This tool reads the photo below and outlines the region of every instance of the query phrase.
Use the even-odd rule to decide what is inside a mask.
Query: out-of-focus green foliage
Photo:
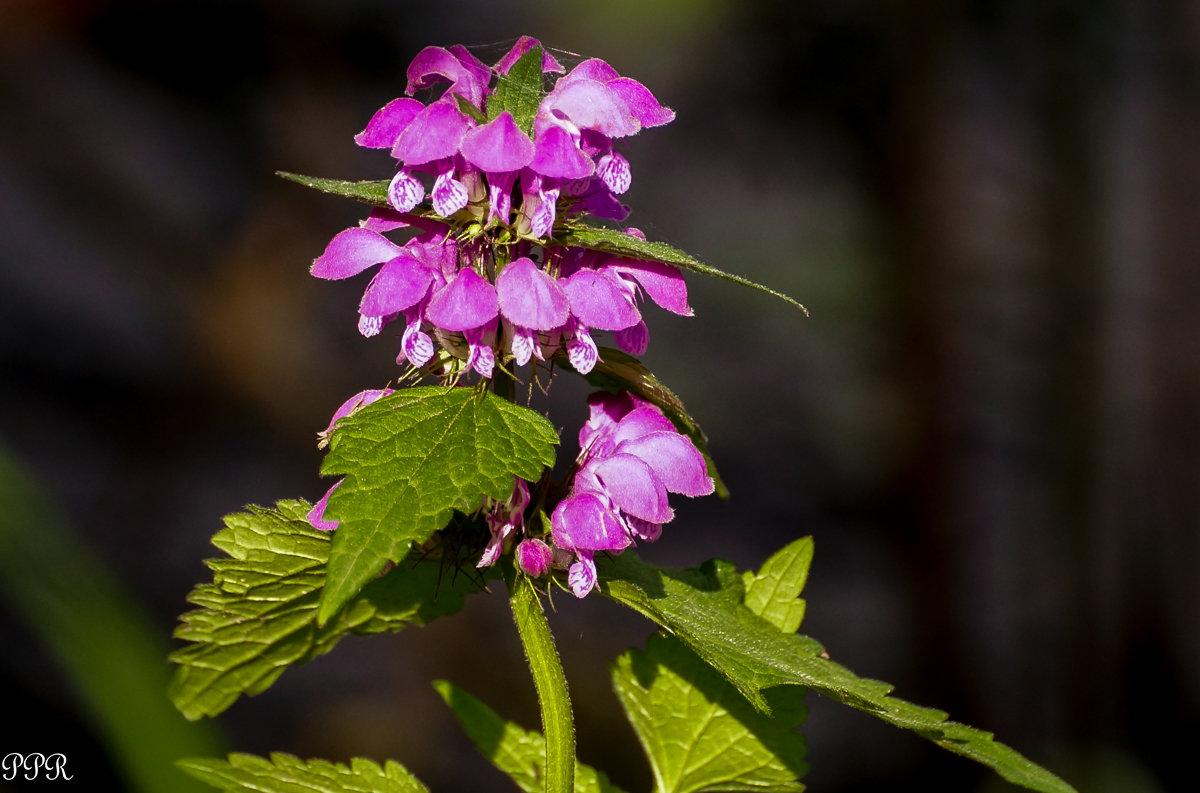
[[[167,671],[162,661],[167,645],[156,636],[138,606],[99,561],[80,545],[51,501],[6,450],[0,446],[0,592],[42,640],[72,686],[88,721],[131,791],[186,793],[207,789],[173,767],[179,756],[221,751],[220,741],[213,726],[187,723],[166,698]]]

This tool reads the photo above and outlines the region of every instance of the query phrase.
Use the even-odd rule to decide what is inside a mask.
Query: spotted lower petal
[[[573,336],[566,344],[568,360],[578,373],[585,375],[591,371],[600,358],[597,346],[585,328],[579,328],[574,332]]]
[[[401,169],[393,178],[389,184],[387,192],[388,201],[398,212],[405,213],[409,212],[417,206],[423,199],[425,195],[425,189],[421,181],[406,169]]]

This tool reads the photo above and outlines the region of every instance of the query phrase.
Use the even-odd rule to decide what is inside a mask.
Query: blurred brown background
[[[491,61],[519,34],[611,64],[648,85],[679,118],[630,142],[632,223],[718,266],[776,286],[810,306],[811,320],[764,295],[692,277],[693,320],[651,309],[650,365],[681,394],[707,431],[734,499],[684,504],[649,559],[686,566],[718,554],[748,567],[794,536],[816,537],[806,630],[855,671],[897,683],[899,694],[987,730],[1087,790],[1177,791],[1200,736],[1200,275],[1200,5],[1150,0],[919,2],[718,0],[546,2],[0,0],[0,437],[60,502],[84,540],[147,608],[166,642],[223,515],[244,505],[323,493],[313,435],[345,396],[395,375],[393,339],[360,340],[354,314],[362,284],[315,282],[306,268],[331,236],[363,215],[361,207],[277,180],[275,169],[346,178],[388,178],[391,160],[351,142],[374,110],[403,91],[406,63],[425,44],[479,43]],[[394,637],[350,641],[218,719],[236,750],[400,760],[436,790],[508,790],[506,781],[477,758],[427,683],[446,676],[530,728],[538,723],[533,696],[502,597],[471,601],[464,616]],[[810,695],[810,789],[823,791],[1000,789],[987,773],[918,739]],[[603,661],[645,638],[650,625],[595,597],[579,604],[558,596],[555,622],[576,699],[581,755],[631,791],[648,790],[649,773],[609,691]],[[0,604],[5,743],[66,752],[82,778],[117,784],[54,662],[12,610]],[[581,388],[563,379],[551,418],[572,437],[584,414]]]

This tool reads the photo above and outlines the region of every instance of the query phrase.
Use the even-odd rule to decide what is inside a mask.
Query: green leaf
[[[206,562],[214,573],[214,583],[198,585],[187,599],[201,608],[184,614],[174,636],[193,643],[169,656],[177,668],[169,689],[171,700],[189,720],[221,713],[243,694],[255,695],[267,689],[287,667],[307,661],[332,649],[344,635],[394,632],[460,610],[465,595],[478,588],[468,577],[444,573],[435,561],[407,562],[370,583],[333,621],[318,627],[316,616],[331,544],[331,533],[313,530],[304,517],[310,506],[302,501],[281,501],[274,510],[251,506],[247,512],[227,516],[213,543],[229,557]]]
[[[795,732],[808,713],[801,703],[805,690],[794,686],[775,689],[772,693],[773,716],[758,711],[727,681],[673,636],[651,635],[645,653],[631,649],[618,658],[610,670],[615,691],[652,764],[656,793],[747,790],[768,793],[791,793],[805,789],[797,780],[809,770],[804,760],[806,748],[803,736]]]
[[[473,119],[480,125],[486,124],[489,119],[480,109],[473,104],[465,97],[457,93],[453,95],[459,110],[465,115]]]
[[[812,537],[805,537],[794,541],[771,556],[756,573],[746,570],[742,575],[745,588],[744,605],[758,616],[762,617],[784,633],[796,633],[805,614],[806,602],[798,597],[806,582],[811,564],[814,547]]]
[[[708,473],[713,479],[718,497],[724,500],[729,498],[729,491],[720,477],[714,460],[709,452],[707,436],[688,412],[681,400],[649,371],[638,359],[618,349],[603,347],[599,349],[600,357],[595,366],[584,378],[594,386],[615,393],[621,390],[628,390],[659,407],[676,428],[691,439],[704,458]]]
[[[388,180],[374,181],[350,181],[313,177],[277,170],[276,175],[288,180],[323,192],[350,198],[379,207],[390,207],[387,197]]]
[[[557,436],[552,425],[540,415],[487,392],[469,388],[418,387],[405,389],[383,398],[338,422],[321,472],[344,475],[343,482],[330,498],[325,515],[341,522],[334,535],[317,623],[324,624],[390,561],[401,561],[415,543],[422,543],[448,522],[455,510],[468,515],[480,507],[485,497],[501,500],[512,494],[515,476],[535,482],[545,467],[553,464]]]
[[[495,90],[487,101],[487,118],[490,122],[507,110],[512,116],[518,128],[533,138],[533,122],[543,97],[543,49],[539,46],[526,51],[507,73],[500,75]]]
[[[526,793],[543,793],[545,785],[545,760],[546,750],[544,737],[536,731],[528,731],[503,719],[480,700],[443,679],[432,684],[456,716],[462,727],[484,756],[497,768],[506,774]],[[606,775],[589,766],[576,762],[574,790],[578,793],[622,793],[620,789],[610,783]]]
[[[399,763],[390,760],[382,767],[372,761],[353,757],[349,766],[318,759],[304,761],[290,754],[274,753],[267,759],[248,754],[232,753],[227,759],[191,758],[179,761],[178,766],[190,774],[221,790],[231,793],[428,793],[428,789]]]
[[[559,244],[593,249],[629,258],[667,263],[692,271],[715,277],[770,294],[791,304],[808,314],[804,306],[789,296],[740,276],[724,272],[700,261],[688,254],[663,242],[646,241],[614,229],[575,224],[571,226],[555,241]]]
[[[866,712],[886,722],[914,732],[944,748],[991,767],[1010,782],[1047,793],[1071,793],[1073,788],[1045,769],[1034,764],[1009,747],[992,740],[992,734],[947,720],[946,712],[919,706],[888,696],[893,686],[883,682],[861,678],[825,657],[821,644],[807,637],[786,633],[744,605],[745,581],[728,562],[717,560],[691,570],[661,569],[640,561],[634,554],[627,552],[598,564],[604,595],[635,609],[671,632],[740,691],[760,712],[771,713],[764,691],[774,686],[799,685]],[[775,614],[775,609],[764,609],[764,614]],[[773,578],[769,570],[759,577]]]

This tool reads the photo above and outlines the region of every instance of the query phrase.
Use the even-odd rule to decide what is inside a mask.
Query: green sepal
[[[600,251],[627,258],[660,262],[714,277],[764,292],[794,305],[807,315],[808,311],[802,304],[787,295],[738,275],[725,272],[702,262],[683,251],[663,242],[646,241],[618,230],[575,223],[566,226],[561,233],[554,238],[553,243],[558,245],[580,247]]]
[[[321,472],[345,477],[328,502],[326,517],[340,523],[334,535],[317,623],[324,624],[390,562],[400,562],[412,547],[447,525],[455,511],[468,516],[483,505],[485,497],[503,501],[513,492],[514,477],[536,482],[544,468],[553,464],[558,437],[552,425],[540,414],[481,390],[469,388],[414,387],[400,390],[338,421]]]
[[[659,407],[680,432],[690,438],[704,458],[708,474],[714,481],[716,495],[723,500],[729,499],[729,491],[718,473],[715,461],[708,449],[708,438],[687,410],[682,401],[635,357],[616,348],[600,347],[599,359],[593,369],[584,377],[593,386],[615,393],[621,390],[627,390]]]
[[[517,126],[531,138],[534,134],[533,123],[543,96],[543,50],[539,45],[525,52],[513,65],[507,73],[499,75],[495,89],[487,101],[487,121],[493,121],[505,110],[511,114]]]
[[[892,725],[912,731],[946,749],[989,766],[1010,782],[1047,793],[1074,793],[1073,787],[1007,746],[994,741],[992,734],[947,720],[949,714],[888,696],[893,687],[889,684],[860,677],[824,656],[824,648],[814,639],[785,632],[745,606],[746,580],[727,562],[715,559],[699,567],[683,570],[659,568],[643,562],[629,551],[606,560],[597,559],[602,593],[639,612],[669,631],[725,678],[759,711],[770,715],[772,707],[764,692],[775,686],[805,686],[822,695],[864,711]]]
[[[250,505],[247,512],[228,515],[212,542],[229,556],[205,562],[214,572],[214,582],[197,586],[187,599],[200,608],[183,614],[175,637],[192,643],[172,653],[169,660],[177,666],[168,693],[175,706],[190,720],[220,714],[242,695],[256,695],[269,688],[284,670],[330,651],[344,635],[394,632],[460,610],[464,597],[480,587],[468,576],[448,573],[435,561],[409,561],[368,584],[332,621],[318,627],[316,616],[331,544],[331,533],[314,530],[304,518],[311,505],[299,500],[279,502],[274,510]]]
[[[463,729],[490,763],[511,778],[516,785],[526,793],[543,793],[546,779],[545,759],[546,755],[545,739],[541,733],[527,730],[503,719],[480,700],[445,680],[433,682],[434,687],[454,713]],[[622,793],[621,789],[611,783],[605,774],[577,761],[575,765],[574,786],[575,793]]]
[[[363,758],[352,758],[349,766],[318,759],[306,761],[286,753],[272,753],[269,759],[248,754],[232,753],[227,760],[211,758],[189,758],[176,762],[179,768],[218,789],[230,793],[298,793],[305,790],[314,793],[428,793],[428,788],[397,762],[389,761],[383,766]]]

